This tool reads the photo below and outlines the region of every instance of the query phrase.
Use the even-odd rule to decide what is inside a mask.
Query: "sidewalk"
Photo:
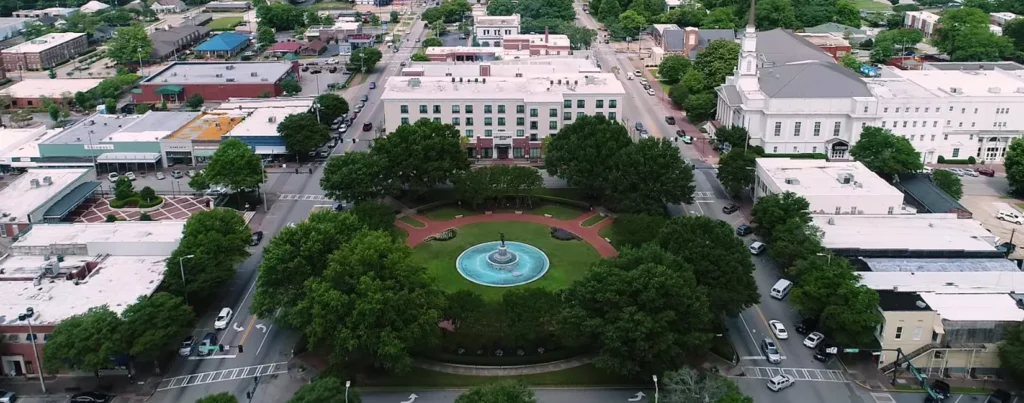
[[[413,365],[420,368],[443,373],[474,376],[488,376],[492,377],[505,376],[516,376],[547,373],[574,368],[588,364],[594,360],[595,356],[584,356],[542,364],[496,367],[492,366],[479,366],[451,364],[417,358]]]
[[[73,394],[85,391],[96,391],[118,395],[113,402],[118,403],[143,402],[153,394],[161,378],[157,375],[144,380],[136,379],[130,382],[125,375],[111,375],[98,378],[91,376],[70,376],[50,377],[45,381],[47,393],[42,392],[38,379],[18,379],[14,380],[7,378],[0,384],[0,388],[17,394],[19,403],[30,399],[35,402],[64,402]]]

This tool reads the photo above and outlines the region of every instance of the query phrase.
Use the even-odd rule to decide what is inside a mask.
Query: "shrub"
[[[975,163],[970,159],[944,159],[939,162],[941,163],[950,164],[967,165]]]
[[[118,221],[117,217],[112,214],[108,214],[105,219],[105,222],[114,222]]]
[[[441,241],[447,241],[453,239],[457,236],[457,229],[453,228],[449,228],[439,233],[434,235],[427,238],[428,241],[432,240]]]
[[[152,217],[146,213],[142,213],[140,217],[139,216],[139,221],[153,221]]]
[[[970,164],[976,164],[977,161],[975,157],[974,156],[970,156],[969,158],[968,156],[967,163]]]
[[[940,155],[937,160],[937,162],[941,164],[942,163],[946,163],[946,160],[944,156]]]
[[[552,238],[559,240],[568,241],[579,239],[573,232],[561,228],[555,227],[550,228],[550,234]]]
[[[155,190],[150,187],[146,186],[139,192],[139,197],[144,201],[149,202],[160,198],[156,194]]]

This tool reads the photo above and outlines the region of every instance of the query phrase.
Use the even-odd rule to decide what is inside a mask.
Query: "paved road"
[[[636,398],[638,392],[643,392],[643,397],[635,402],[653,402],[654,390],[626,389],[603,389],[599,388],[585,389],[545,389],[535,389],[535,394],[539,403],[626,403],[632,398]],[[463,390],[439,390],[426,391],[396,392],[367,392],[362,394],[363,403],[397,403],[409,400],[411,392],[416,394],[415,403],[452,403]]]

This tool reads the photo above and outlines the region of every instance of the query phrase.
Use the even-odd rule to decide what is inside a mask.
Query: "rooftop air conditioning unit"
[[[956,87],[950,87],[949,91],[953,94],[959,94],[963,92],[962,88]]]
[[[43,184],[48,186],[53,184],[52,178],[49,176],[44,176],[42,182]]]
[[[834,217],[831,217],[827,220],[827,224],[830,225],[835,225],[835,222]]]
[[[226,81],[229,82],[234,82],[236,81],[235,78],[227,78]]]
[[[31,179],[30,182],[30,184],[32,188],[36,188],[40,187],[40,183],[38,179]]]
[[[800,183],[799,179],[795,178],[787,178],[783,181],[788,185],[799,185]]]
[[[218,73],[214,75],[216,76],[215,77],[219,78],[223,77],[223,74],[219,73]]]
[[[1001,88],[997,87],[989,87],[988,90],[988,92],[994,94],[998,94],[1001,92]]]

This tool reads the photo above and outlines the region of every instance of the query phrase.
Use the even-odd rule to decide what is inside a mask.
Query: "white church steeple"
[[[756,46],[756,31],[755,18],[756,12],[755,8],[756,4],[756,0],[751,0],[748,21],[745,31],[740,44],[741,48],[737,68],[737,86],[739,90],[744,92],[751,91],[759,91],[759,84],[757,80],[758,58]]]

